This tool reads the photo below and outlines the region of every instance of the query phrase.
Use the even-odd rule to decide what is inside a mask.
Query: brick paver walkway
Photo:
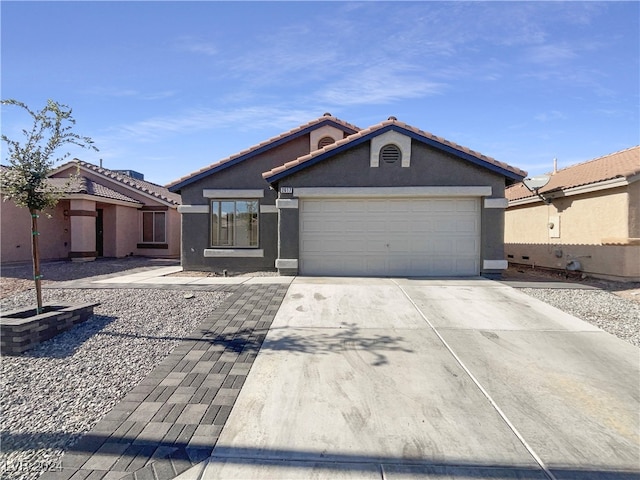
[[[87,434],[75,445],[69,448],[62,459],[62,471],[44,473],[39,479],[144,479],[163,480],[172,478],[209,457],[287,290],[289,285],[257,284],[233,287],[234,294],[176,348],[135,388]]]

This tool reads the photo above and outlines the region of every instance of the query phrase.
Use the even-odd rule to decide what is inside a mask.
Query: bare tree
[[[63,192],[54,190],[47,180],[56,162],[62,161],[71,154],[67,152],[61,155],[56,153],[61,146],[69,144],[98,151],[91,138],[78,135],[72,131],[75,121],[72,116],[72,109],[49,99],[44,109],[33,111],[25,104],[16,100],[1,100],[1,105],[22,108],[32,119],[32,128],[22,130],[24,140],[20,141],[8,138],[5,134],[1,134],[2,141],[6,142],[9,168],[3,168],[0,173],[0,187],[5,199],[12,200],[17,206],[27,208],[31,214],[32,236],[32,250],[33,270],[36,292],[38,313],[42,313],[42,301],[38,222],[39,214],[45,209],[54,207]]]

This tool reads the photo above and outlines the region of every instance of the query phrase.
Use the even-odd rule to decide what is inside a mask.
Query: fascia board
[[[327,125],[333,126],[345,132],[358,133],[330,119],[328,119],[305,128],[299,131],[278,139],[274,141],[227,162],[214,166],[207,170],[190,177],[175,185],[169,187],[169,191],[175,193],[184,187],[225,169],[236,165],[248,159],[277,147],[287,142],[307,134],[312,131],[320,127]]]
[[[423,136],[409,130],[403,128],[397,125],[388,125],[381,128],[352,141],[317,156],[301,164],[295,166],[287,170],[265,178],[265,180],[271,184],[289,176],[303,169],[316,164],[325,159],[368,141],[372,138],[376,137],[389,131],[395,131],[440,150],[446,152],[504,176],[517,181],[521,181],[524,177],[514,173],[459,150]]]

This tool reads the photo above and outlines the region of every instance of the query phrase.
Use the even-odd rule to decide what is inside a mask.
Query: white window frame
[[[216,198],[210,200],[210,240],[209,242],[212,249],[258,249],[260,244],[260,206],[259,199],[255,198]],[[237,223],[234,224],[233,229],[234,238],[231,243],[225,244],[220,244],[221,218],[221,204],[234,202],[234,212],[237,212],[237,202],[255,202],[256,210],[255,208],[256,222],[257,220],[255,245],[236,245],[235,234],[237,230]],[[212,220],[215,214],[218,218],[217,224]],[[234,214],[234,223],[237,218],[237,214]],[[217,227],[214,232],[215,224]]]
[[[140,227],[141,243],[146,244],[167,244],[167,211],[142,210],[140,218]],[[145,227],[144,218],[144,214],[152,214],[152,237],[152,241],[145,241],[145,236],[144,225]],[[163,241],[156,241],[156,220],[155,216],[158,214],[162,214],[164,216],[163,237]]]

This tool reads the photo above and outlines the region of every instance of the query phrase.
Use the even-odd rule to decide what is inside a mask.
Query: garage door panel
[[[302,274],[335,275],[372,275],[395,276],[420,275],[475,275],[479,273],[479,248],[480,242],[479,199],[406,199],[318,199],[302,200],[300,212],[300,270]]]

